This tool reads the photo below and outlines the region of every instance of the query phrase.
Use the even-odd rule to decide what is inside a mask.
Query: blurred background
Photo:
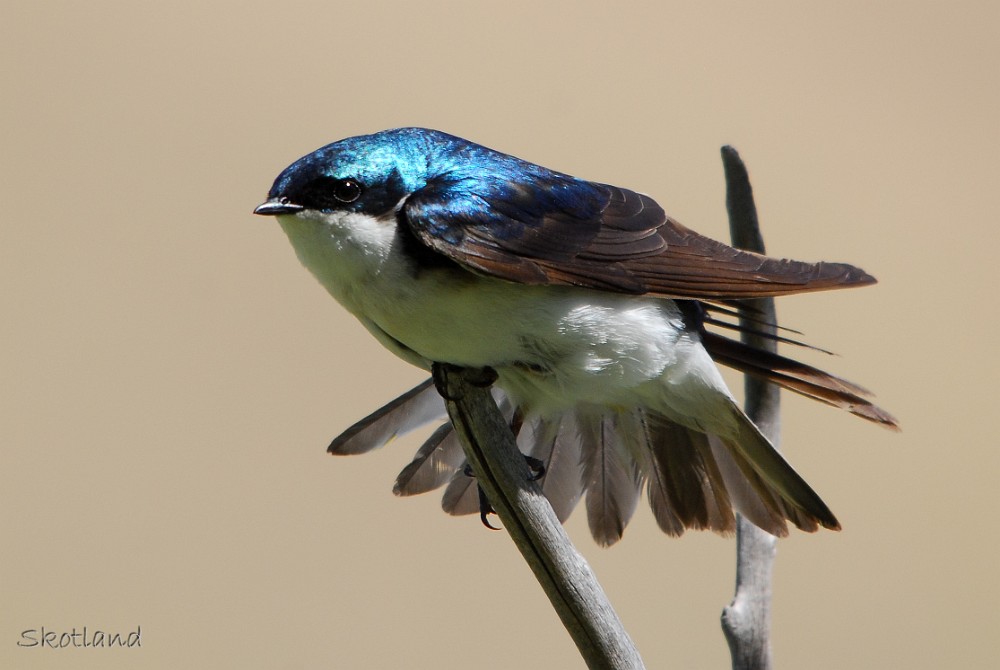
[[[998,656],[997,481],[995,268],[999,125],[1000,11],[996,3],[690,3],[179,2],[5,2],[0,10],[0,283],[0,666],[7,668],[577,668],[583,663],[507,534],[485,531],[475,517],[450,518],[439,511],[439,496],[394,499],[391,482],[421,442],[418,435],[366,456],[333,459],[324,447],[342,429],[424,377],[376,344],[299,265],[275,221],[250,215],[280,170],[297,157],[342,137],[403,125],[435,127],[565,172],[650,193],[681,223],[728,240],[719,146],[736,145],[749,166],[770,254],[853,262],[881,279],[877,287],[780,300],[780,320],[839,357],[805,353],[807,360],[872,388],[904,425],[899,435],[798,397],[785,396],[783,446],[789,458],[834,509],[845,527],[841,533],[794,534],[778,546],[772,635],[777,668],[993,668]],[[730,661],[718,620],[733,591],[735,542],[695,532],[675,541],[660,534],[643,505],[619,546],[601,551],[589,538],[581,509],[568,524],[651,668],[723,668]],[[141,649],[19,648],[23,630],[141,632]]]

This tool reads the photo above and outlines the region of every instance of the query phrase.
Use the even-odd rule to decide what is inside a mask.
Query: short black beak
[[[290,202],[284,197],[270,199],[259,205],[252,212],[258,215],[272,216],[286,214],[292,214],[303,210],[305,207]]]

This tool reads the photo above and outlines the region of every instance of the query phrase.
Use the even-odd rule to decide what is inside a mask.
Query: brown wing
[[[771,296],[870,284],[876,280],[858,268],[846,264],[776,259],[736,249],[690,230],[669,217],[651,197],[620,188],[551,174],[530,184],[506,184],[481,193],[427,188],[412,195],[401,212],[414,235],[430,248],[475,271],[519,283],[569,285],[636,294],[649,293],[666,297],[711,300]],[[560,197],[567,190],[575,198]]]
[[[813,263],[769,257],[737,249],[694,232],[668,217],[657,232],[666,241],[666,249],[659,254],[623,261],[622,265],[645,285],[648,292],[674,297],[687,297],[707,299],[761,297],[862,285],[875,283],[875,278],[856,267],[847,264],[823,262]]]

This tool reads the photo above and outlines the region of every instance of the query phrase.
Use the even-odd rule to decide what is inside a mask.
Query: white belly
[[[407,255],[401,253],[394,221],[351,214],[309,219],[307,214],[278,217],[301,261],[343,306],[357,316],[384,344],[409,362],[429,369],[432,360],[473,367],[492,366],[500,375],[499,384],[510,394],[540,412],[557,411],[583,403],[623,405],[646,404],[676,388],[683,396],[667,401],[679,411],[692,400],[690,382],[717,393],[723,381],[696,336],[684,330],[682,316],[674,301],[621,295],[572,287],[522,285],[446,268],[418,270]]]

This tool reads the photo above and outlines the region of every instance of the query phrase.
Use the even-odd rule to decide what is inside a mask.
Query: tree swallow
[[[591,535],[603,546],[619,541],[644,487],[659,527],[676,536],[688,528],[733,532],[736,510],[772,535],[787,535],[787,521],[806,531],[840,528],[836,517],[740,409],[721,377],[716,361],[894,429],[897,423],[861,387],[790,359],[744,345],[705,328],[733,312],[740,299],[867,285],[876,279],[849,264],[774,259],[730,247],[681,226],[648,195],[563,174],[441,132],[419,128],[400,128],[334,142],[298,159],[278,176],[256,214],[276,216],[299,258],[331,295],[395,355],[428,371],[434,362],[496,370],[494,394],[516,431],[520,450],[545,466],[540,485],[562,521],[585,494]],[[444,509],[457,514],[478,511],[475,483],[464,472],[464,455],[450,424],[442,424],[395,482],[397,495],[420,493],[447,483]],[[443,404],[429,380],[352,426],[332,443],[329,451],[342,454],[366,452],[413,428],[445,417]]]

